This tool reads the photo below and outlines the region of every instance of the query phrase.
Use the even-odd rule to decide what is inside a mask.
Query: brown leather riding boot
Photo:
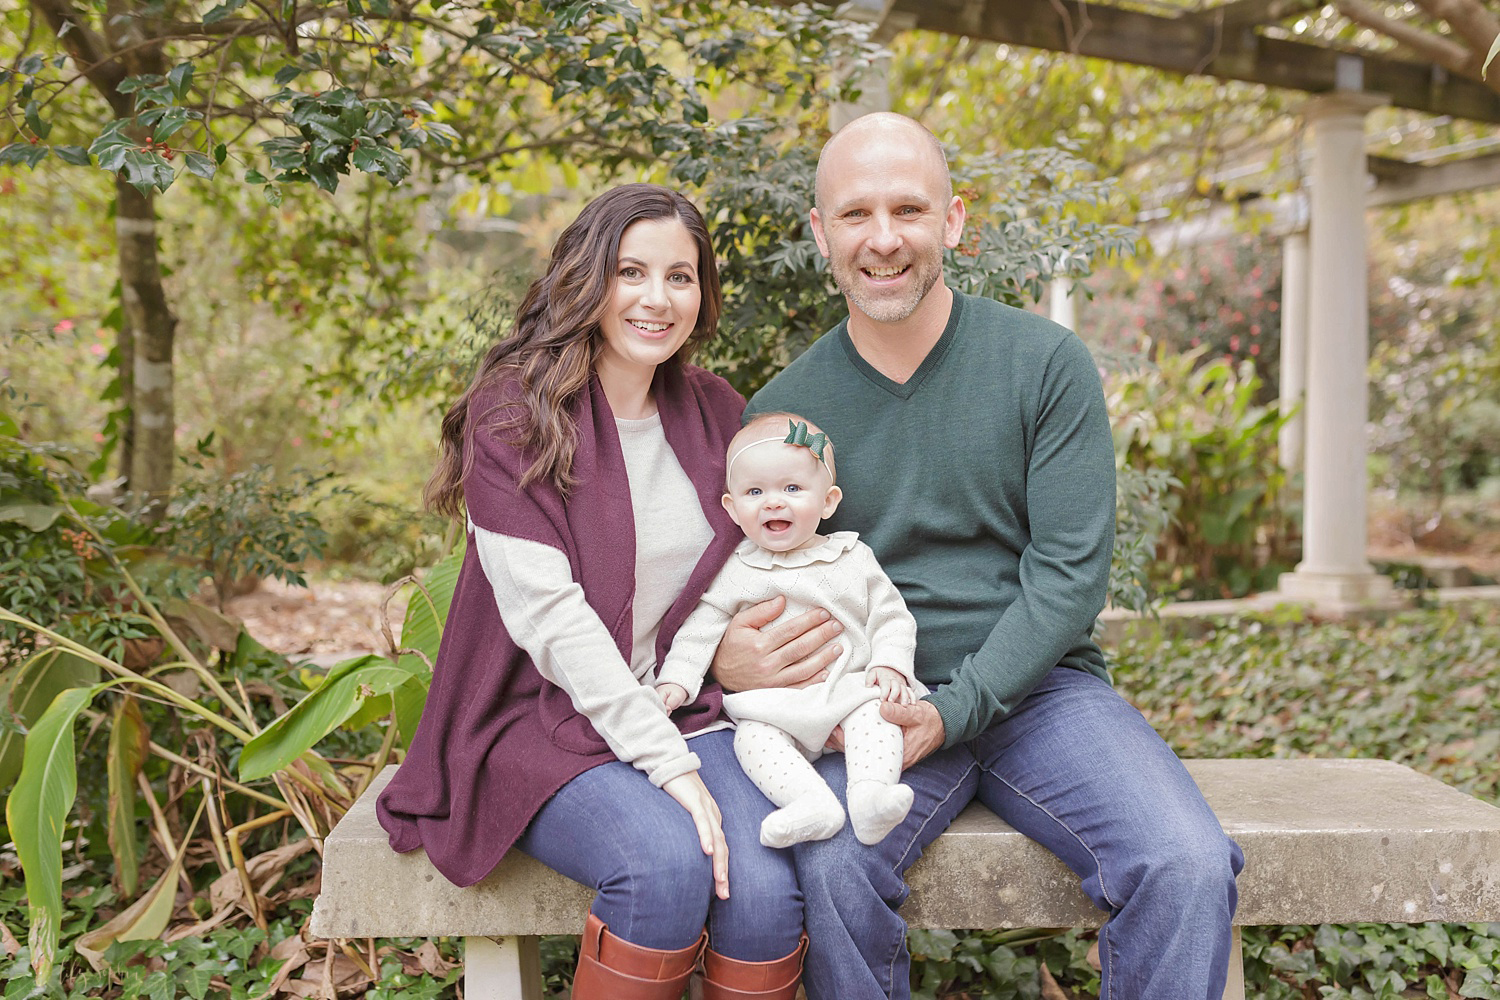
[[[611,933],[597,916],[591,913],[587,918],[580,949],[579,960],[572,987],[572,1000],[679,1000],[704,947],[707,932],[689,947],[672,951],[647,948],[631,944]]]
[[[793,1000],[797,993],[808,940],[804,932],[797,948],[783,958],[762,962],[749,962],[729,959],[709,949],[704,952],[702,1000]]]

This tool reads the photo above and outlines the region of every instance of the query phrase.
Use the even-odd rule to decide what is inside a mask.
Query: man
[[[1100,932],[1103,998],[1218,1000],[1224,986],[1240,856],[1173,752],[1108,682],[1103,655],[1089,635],[1105,599],[1113,539],[1115,492],[1111,438],[1098,371],[1081,340],[1038,316],[951,290],[944,282],[941,254],[961,239],[966,208],[953,193],[941,144],[923,126],[884,112],[852,121],[826,144],[820,157],[812,229],[851,314],[753,398],[748,412],[790,409],[820,424],[838,445],[845,496],[829,530],[856,530],[875,552],[918,620],[917,673],[933,692],[915,705],[882,707],[904,731],[906,781],[917,797],[908,819],[876,847],[863,847],[849,831],[795,848],[811,943],[804,980],[810,1000],[909,997],[905,926],[895,911],[908,893],[901,874],[973,798],[1065,860],[1109,920]],[[825,666],[836,623],[811,614],[759,631],[781,611],[779,599],[741,613],[720,647],[715,673],[729,689],[798,682]],[[844,787],[843,757],[829,754],[817,766],[836,791]]]

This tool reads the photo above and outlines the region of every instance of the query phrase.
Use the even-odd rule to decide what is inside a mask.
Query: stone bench
[[[1227,831],[1243,848],[1248,861],[1239,881],[1238,925],[1500,921],[1500,810],[1404,766],[1381,760],[1190,760],[1185,762]],[[384,771],[325,841],[321,890],[312,917],[312,933],[335,938],[460,936],[466,938],[465,997],[537,1000],[541,995],[537,935],[578,933],[594,893],[514,851],[477,886],[459,889],[437,873],[421,851],[396,855],[376,819],[373,802],[393,771]],[[900,913],[915,928],[1097,927],[1104,917],[1079,890],[1077,877],[1042,847],[1013,830],[982,806],[973,805],[936,841],[908,874],[912,892]],[[1244,1000],[1239,930],[1235,928],[1226,1000]]]

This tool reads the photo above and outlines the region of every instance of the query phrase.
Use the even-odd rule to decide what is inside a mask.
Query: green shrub
[[[1287,478],[1277,461],[1277,438],[1284,419],[1275,406],[1255,402],[1261,385],[1252,367],[1244,363],[1237,369],[1222,360],[1201,363],[1202,350],[1181,354],[1163,354],[1156,367],[1112,375],[1108,384],[1117,458],[1121,467],[1164,471],[1173,481],[1165,503],[1171,522],[1157,548],[1151,582],[1171,597],[1186,599],[1233,597],[1273,587],[1278,573],[1291,568],[1297,519],[1287,497]]]
[[[307,560],[319,557],[329,538],[313,509],[329,493],[328,483],[336,477],[332,472],[315,473],[299,468],[279,477],[272,467],[259,465],[225,476],[208,471],[200,459],[189,464],[194,473],[177,486],[162,528],[161,541],[171,552],[200,567],[202,574],[210,579],[220,608],[235,593],[240,581],[270,577],[305,587],[300,568]],[[200,457],[210,457],[211,434],[197,449]],[[349,492],[333,486],[332,492]]]

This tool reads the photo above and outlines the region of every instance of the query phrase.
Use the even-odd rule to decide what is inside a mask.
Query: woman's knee
[[[788,852],[763,848],[737,865],[731,850],[730,898],[711,902],[709,926],[711,945],[720,954],[743,961],[769,961],[786,955],[797,946],[804,922],[802,894]]]
[[[625,940],[650,947],[668,948],[691,942],[703,929],[713,888],[711,861],[699,848],[696,838],[644,838],[619,855],[613,869],[601,880],[596,911]]]

